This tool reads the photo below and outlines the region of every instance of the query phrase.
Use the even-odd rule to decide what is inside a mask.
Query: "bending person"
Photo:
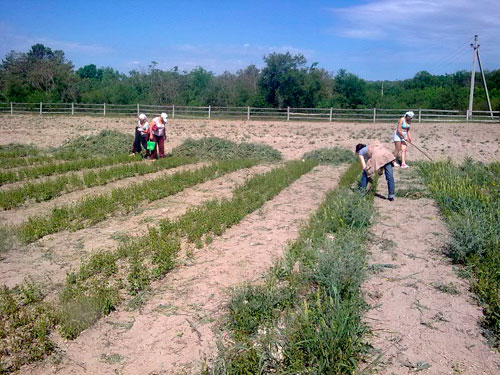
[[[379,142],[376,142],[370,145],[360,144],[356,145],[355,151],[359,158],[363,170],[360,183],[360,189],[366,189],[368,182],[376,172],[380,175],[384,172],[388,188],[388,200],[393,202],[395,195],[395,186],[393,172],[393,162],[395,159],[394,155]]]
[[[160,117],[155,117],[152,121],[150,125],[149,132],[149,140],[156,142],[155,148],[151,154],[151,160],[157,159],[157,155],[160,159],[165,157],[164,148],[164,144],[166,136],[165,128],[167,121],[168,115],[165,113],[161,113]]]
[[[400,164],[401,168],[408,168],[406,161],[407,142],[412,143],[410,129],[412,119],[414,116],[414,112],[408,110],[404,116],[400,118],[393,138],[395,147],[394,155],[396,159],[397,159],[401,153],[401,162]]]
[[[132,154],[141,153],[142,151],[141,145],[146,151],[146,156],[148,156],[149,152],[147,149],[147,132],[149,125],[147,121],[147,116],[144,114],[140,114],[138,117],[138,121],[135,130],[135,137],[134,142],[132,148]]]

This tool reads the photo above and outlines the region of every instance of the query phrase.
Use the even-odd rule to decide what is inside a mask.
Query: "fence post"
[[[174,120],[175,116],[175,105],[172,105],[172,117]]]
[[[10,106],[11,116],[13,113],[13,102],[10,102]]]
[[[39,112],[41,113],[39,113],[41,117],[42,113],[42,105],[43,105],[41,101],[40,104],[40,108]]]
[[[288,105],[287,110],[287,121],[289,121],[290,115],[290,108]]]
[[[419,108],[418,115],[418,122],[421,123],[421,108]]]
[[[333,108],[330,108],[329,121],[332,122],[333,114]]]
[[[376,121],[376,108],[374,108],[373,111],[373,123],[377,122]]]
[[[211,116],[211,105],[209,105],[208,110],[208,117],[210,120]]]
[[[250,118],[250,106],[248,106],[247,109],[247,120],[251,119]]]
[[[74,102],[72,102],[71,105],[71,114],[74,115]]]
[[[137,116],[139,116],[140,112],[139,102],[138,104],[137,102]]]
[[[106,103],[103,103],[103,115],[106,116]]]

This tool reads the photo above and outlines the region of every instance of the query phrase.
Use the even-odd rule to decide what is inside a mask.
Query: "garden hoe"
[[[431,161],[433,161],[433,159],[425,152],[417,146],[415,144],[411,143],[408,143],[414,147],[423,154]]]

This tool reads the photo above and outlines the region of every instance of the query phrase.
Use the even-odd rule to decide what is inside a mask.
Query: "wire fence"
[[[171,118],[188,119],[229,119],[252,120],[311,121],[321,121],[325,122],[346,121],[384,122],[397,120],[405,111],[401,109],[384,109],[376,108],[354,109],[330,108],[286,108],[224,107],[206,106],[202,107],[188,106],[135,104],[131,105],[109,104],[105,103],[97,104],[71,103],[0,103],[0,114],[76,115],[113,116],[135,116],[140,113],[153,114],[163,112],[167,112]],[[420,109],[412,109],[417,117],[413,121],[427,122],[500,122],[500,111],[478,111],[454,110]]]

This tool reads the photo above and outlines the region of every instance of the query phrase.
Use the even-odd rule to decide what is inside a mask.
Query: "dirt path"
[[[375,348],[374,361],[380,355],[376,373],[390,375],[411,374],[419,371],[423,374],[445,374],[492,375],[500,373],[500,356],[485,345],[478,322],[483,314],[468,290],[468,282],[457,276],[450,261],[441,253],[447,241],[447,229],[434,202],[428,199],[413,200],[399,197],[394,203],[376,198],[375,204],[379,217],[372,229],[375,236],[371,252],[371,275],[363,287],[366,300],[373,308],[366,314],[366,320],[373,333],[370,343]],[[386,184],[381,178],[378,191],[386,195]],[[397,188],[401,174],[406,172],[398,169],[396,173]]]
[[[6,284],[9,288],[17,285],[28,277],[41,282],[45,286],[58,284],[64,281],[68,271],[79,267],[81,260],[87,256],[100,250],[109,250],[117,247],[121,240],[127,236],[141,235],[147,232],[147,227],[156,225],[160,219],[168,218],[172,219],[181,215],[190,207],[197,206],[208,200],[217,198],[230,197],[233,189],[255,174],[266,172],[276,166],[266,165],[260,165],[252,168],[239,170],[184,190],[178,194],[156,201],[148,203],[127,215],[115,216],[95,226],[74,232],[64,231],[47,236],[32,244],[15,249],[3,254],[3,258],[0,264],[0,285]]]
[[[32,216],[37,215],[48,215],[54,207],[58,207],[65,205],[72,204],[87,196],[94,196],[98,194],[110,193],[114,189],[129,186],[135,183],[139,183],[174,174],[178,172],[198,169],[209,164],[205,163],[196,163],[163,170],[156,172],[138,176],[129,177],[112,182],[108,184],[84,189],[61,195],[50,200],[38,203],[32,203],[10,210],[0,212],[0,225],[17,225],[22,223]]]
[[[257,211],[249,215],[238,225],[228,230],[208,247],[196,252],[192,260],[174,270],[163,280],[153,285],[154,294],[140,311],[119,311],[101,320],[95,327],[84,332],[77,340],[63,345],[61,363],[56,365],[48,360],[44,365],[24,369],[23,374],[178,374],[199,373],[200,363],[204,355],[210,356],[213,352],[218,331],[218,321],[228,301],[227,289],[244,281],[256,281],[266,272],[276,259],[281,257],[288,242],[297,236],[301,224],[320,204],[326,192],[334,187],[343,168],[335,168],[322,166],[302,177]]]

